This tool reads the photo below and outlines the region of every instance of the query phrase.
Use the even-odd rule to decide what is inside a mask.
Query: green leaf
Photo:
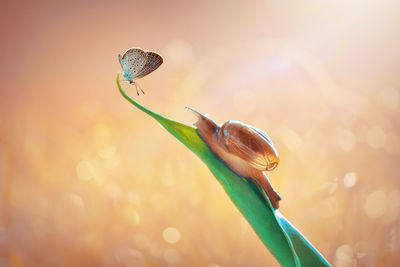
[[[198,135],[195,128],[169,119],[158,114],[150,110],[139,104],[128,96],[122,89],[119,80],[119,75],[117,75],[117,85],[122,95],[132,104],[155,119],[168,131],[185,145],[201,159],[208,167],[223,187],[225,191],[253,228],[262,241],[282,266],[331,266],[324,258],[308,241],[299,231],[288,222],[278,210],[273,210],[271,204],[266,195],[253,181],[238,176],[213,154],[206,144]]]

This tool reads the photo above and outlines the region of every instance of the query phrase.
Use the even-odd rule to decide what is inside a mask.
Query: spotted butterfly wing
[[[119,55],[119,60],[124,72],[124,78],[132,83],[133,81],[134,80],[138,78],[138,74],[142,71],[147,61],[146,56],[144,51],[138,48],[132,48],[127,51],[123,56]]]
[[[159,55],[153,52],[147,52],[146,54],[145,52],[146,62],[144,66],[140,72],[138,74],[136,78],[141,78],[149,74],[158,68],[163,62],[163,58]]]
[[[134,80],[145,76],[152,72],[160,66],[164,62],[161,56],[153,52],[146,52],[138,48],[132,48],[127,51],[123,56],[119,55],[119,59],[122,69],[123,67],[124,75],[125,79],[133,83]]]

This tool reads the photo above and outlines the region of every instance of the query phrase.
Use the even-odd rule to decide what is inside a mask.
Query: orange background
[[[2,3],[0,11],[1,46],[0,139],[0,266],[278,266],[277,262],[263,245],[204,164],[192,153],[150,118],[130,105],[118,92],[115,81],[116,73],[122,72],[116,56],[133,46],[157,52],[164,57],[164,64],[155,72],[139,81],[147,94],[137,97],[134,88],[124,83],[124,88],[140,103],[168,117],[190,124],[196,119],[182,108],[187,105],[209,114],[215,121],[238,120],[256,126],[269,134],[280,154],[280,166],[268,176],[283,199],[280,210],[321,252],[334,266],[398,266],[400,262],[400,197],[399,168],[400,146],[399,104],[400,98],[400,22],[398,1],[341,1],[254,1],[247,4],[230,1],[96,1],[31,1]]]

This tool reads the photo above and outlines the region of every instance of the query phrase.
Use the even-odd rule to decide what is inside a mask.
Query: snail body
[[[252,179],[267,195],[274,209],[279,208],[279,202],[281,198],[277,192],[273,188],[264,172],[273,170],[279,164],[279,156],[270,139],[264,132],[254,127],[238,121],[234,121],[228,120],[220,126],[208,117],[191,108],[187,107],[190,110],[197,116],[198,120],[194,124],[197,128],[197,133],[206,143],[215,155],[223,161],[232,170],[241,177]]]

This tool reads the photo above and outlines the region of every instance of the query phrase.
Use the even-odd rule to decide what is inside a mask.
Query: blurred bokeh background
[[[399,1],[350,1],[254,1],[247,3],[225,1],[1,1],[1,34],[0,139],[0,266],[205,266],[210,267],[243,266],[279,266],[204,164],[192,153],[149,117],[132,106],[119,94],[115,82],[116,74],[121,71],[116,55],[134,46],[161,53],[165,63],[155,72],[139,81],[147,94],[137,97],[134,88],[124,83],[124,88],[140,103],[168,117],[190,124],[196,119],[182,107],[189,105],[210,116],[218,122],[234,119],[256,126],[269,134],[280,154],[280,166],[268,175],[282,198],[280,210],[321,252],[334,266],[400,266],[400,166],[400,64]]]

